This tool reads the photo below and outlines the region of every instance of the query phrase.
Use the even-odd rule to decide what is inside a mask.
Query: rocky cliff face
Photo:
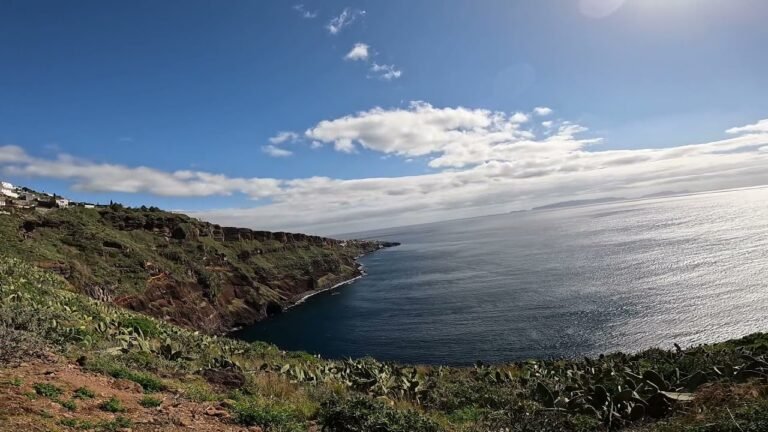
[[[222,333],[236,327],[248,325],[273,314],[279,313],[305,295],[360,275],[355,259],[359,256],[395,244],[369,241],[346,241],[295,233],[258,231],[241,228],[225,227],[196,220],[180,214],[119,208],[95,209],[57,209],[43,214],[33,211],[15,213],[0,220],[0,238],[12,247],[2,253],[34,261],[38,266],[62,274],[78,290],[102,301],[111,302],[179,324],[212,333]]]

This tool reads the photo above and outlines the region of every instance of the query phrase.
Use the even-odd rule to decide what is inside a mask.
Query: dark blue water
[[[367,233],[368,237],[403,242],[402,246],[381,251],[361,259],[369,275],[351,285],[315,297],[281,315],[240,332],[238,336],[248,340],[266,340],[288,350],[302,350],[332,358],[366,356],[411,363],[469,364],[477,360],[496,362],[533,358],[591,355],[607,351],[634,351],[653,346],[671,347],[673,342],[685,345],[720,340],[768,328],[768,190],[764,189],[746,190],[523,213],[446,222]]]

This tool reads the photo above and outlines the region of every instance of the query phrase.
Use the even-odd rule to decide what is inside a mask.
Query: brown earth
[[[183,395],[173,392],[163,392],[151,393],[152,397],[162,400],[162,404],[155,408],[144,408],[138,403],[145,395],[139,385],[133,382],[109,377],[85,371],[76,364],[49,354],[46,359],[38,359],[10,368],[0,369],[0,432],[47,431],[71,431],[84,429],[64,425],[61,421],[74,420],[81,424],[86,421],[94,425],[103,425],[115,421],[118,415],[131,420],[130,428],[117,429],[125,431],[158,431],[249,432],[262,431],[256,426],[248,428],[234,424],[227,410],[218,402],[200,403],[184,399]],[[51,383],[63,391],[56,401],[35,393],[34,386],[39,383]],[[103,411],[98,405],[113,397],[120,401],[126,411],[116,414]],[[92,399],[72,399],[75,389],[86,387],[96,394]],[[74,411],[67,410],[62,403],[71,399],[78,405]],[[94,426],[93,430],[104,430],[103,426]]]

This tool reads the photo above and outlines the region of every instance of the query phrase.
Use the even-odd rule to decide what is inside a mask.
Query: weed
[[[55,399],[59,397],[63,392],[60,388],[52,384],[46,383],[38,383],[34,385],[35,393],[41,396],[46,397],[50,399]]]
[[[235,421],[240,424],[248,426],[256,425],[269,430],[277,430],[289,432],[300,431],[305,430],[303,421],[295,411],[287,406],[254,399],[248,399],[237,402],[233,408]]]
[[[160,399],[147,395],[145,395],[139,402],[140,405],[145,408],[154,408],[159,406],[163,403]]]
[[[114,420],[100,423],[95,427],[101,432],[116,432],[122,429],[131,428],[132,424],[131,420],[125,417],[121,416],[117,416]]]
[[[91,390],[85,387],[80,387],[74,391],[74,395],[73,396],[74,398],[83,399],[91,399],[95,397],[95,393]]]
[[[123,406],[121,401],[115,397],[111,397],[109,400],[102,402],[99,406],[100,409],[104,411],[109,412],[115,413],[122,412],[125,410]]]
[[[77,408],[76,402],[73,400],[68,400],[61,403],[62,407],[63,407],[69,411],[75,411]]]

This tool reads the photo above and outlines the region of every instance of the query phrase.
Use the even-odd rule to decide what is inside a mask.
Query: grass
[[[85,387],[79,387],[73,392],[73,396],[74,398],[83,399],[91,399],[95,397],[95,393],[91,390]]]
[[[131,420],[125,417],[121,416],[117,416],[114,420],[110,421],[103,422],[97,425],[97,429],[102,432],[116,432],[127,428],[131,428],[133,424]]]
[[[122,365],[114,363],[114,358],[106,357],[100,357],[98,360],[88,363],[87,368],[93,371],[98,372],[120,379],[126,379],[134,382],[140,385],[145,392],[155,392],[162,391],[167,389],[167,385],[158,378],[149,373],[133,371]]]
[[[73,400],[66,400],[68,401],[63,401],[61,404],[63,408],[67,409],[69,411],[74,411],[77,409],[77,405],[75,401]]]
[[[297,432],[306,430],[302,416],[295,411],[292,407],[275,402],[271,402],[257,399],[246,399],[235,404],[233,408],[234,420],[238,423],[247,426],[259,426],[268,430],[277,430],[287,432]]]
[[[140,405],[145,408],[154,408],[158,407],[162,404],[162,400],[148,395],[144,395],[139,401],[139,405]]]
[[[103,411],[114,413],[117,413],[125,411],[121,401],[115,397],[111,397],[111,398],[99,404],[99,408]]]
[[[57,399],[63,392],[60,388],[52,384],[48,383],[36,383],[34,386],[35,394],[51,399]]]

